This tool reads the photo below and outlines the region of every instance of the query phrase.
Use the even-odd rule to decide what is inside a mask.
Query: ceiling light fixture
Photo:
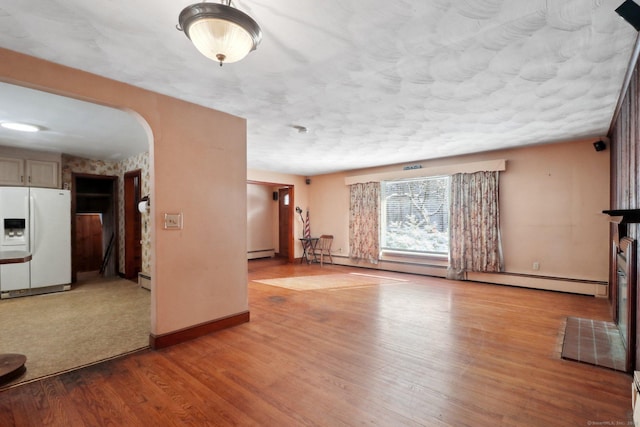
[[[231,6],[231,0],[223,0],[222,4],[208,3],[204,2],[191,5],[183,9],[179,16],[178,30],[183,31],[201,53],[205,56],[213,60],[219,61],[220,65],[236,62],[242,59],[250,52],[255,49],[262,39],[262,33],[260,27],[251,17]]]
[[[38,126],[25,123],[13,122],[4,122],[0,124],[0,126],[7,129],[24,132],[37,132],[42,129]]]

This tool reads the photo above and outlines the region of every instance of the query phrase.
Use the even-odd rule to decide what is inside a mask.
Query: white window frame
[[[413,178],[408,178],[390,179],[381,181],[381,197],[380,220],[379,232],[380,250],[380,259],[390,261],[409,261],[414,260],[418,262],[425,260],[444,261],[448,260],[449,254],[449,248],[447,244],[447,252],[438,252],[418,251],[387,248],[383,247],[384,238],[383,234],[385,233],[387,221],[386,190],[386,184],[394,182],[431,180],[447,178],[447,187],[446,191],[448,204],[450,177],[449,175],[438,175],[436,176],[425,176]]]

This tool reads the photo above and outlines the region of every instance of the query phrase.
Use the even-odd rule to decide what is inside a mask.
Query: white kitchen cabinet
[[[59,162],[38,160],[26,160],[26,167],[27,185],[37,187],[59,188],[60,164]]]
[[[45,158],[41,159],[31,155],[28,157],[0,157],[0,186],[24,186],[54,188],[60,188],[60,161]]]
[[[18,158],[0,157],[0,185],[20,186],[25,185],[24,180],[25,176],[24,171],[25,163],[24,159]]]

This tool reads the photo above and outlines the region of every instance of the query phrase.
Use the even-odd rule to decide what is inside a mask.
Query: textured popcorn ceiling
[[[199,54],[182,32],[176,30],[177,16],[190,0],[116,0],[92,2],[84,0],[0,0],[0,46],[244,117],[248,120],[248,168],[308,175],[533,144],[603,136],[607,133],[638,33],[613,11],[624,0],[370,0],[365,2],[352,0],[233,0],[236,7],[252,16],[264,29],[261,46],[240,62],[221,67]],[[0,114],[10,115],[15,99],[6,106],[6,96],[0,91]],[[102,155],[114,158],[128,154],[122,150]],[[306,126],[308,133],[299,133],[292,125]],[[72,114],[55,120],[74,121]],[[128,140],[125,147],[141,143]],[[52,121],[48,127],[55,129],[59,125]]]

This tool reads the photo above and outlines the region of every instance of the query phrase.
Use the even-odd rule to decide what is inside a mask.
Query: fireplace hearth
[[[640,353],[635,347],[640,343],[636,341],[637,311],[637,245],[636,240],[628,236],[628,224],[640,223],[640,209],[625,209],[604,211],[602,212],[611,216],[611,222],[618,225],[612,235],[610,267],[610,297],[611,311],[614,322],[618,329],[624,346],[626,359],[625,372],[633,372],[636,367],[636,358]]]

